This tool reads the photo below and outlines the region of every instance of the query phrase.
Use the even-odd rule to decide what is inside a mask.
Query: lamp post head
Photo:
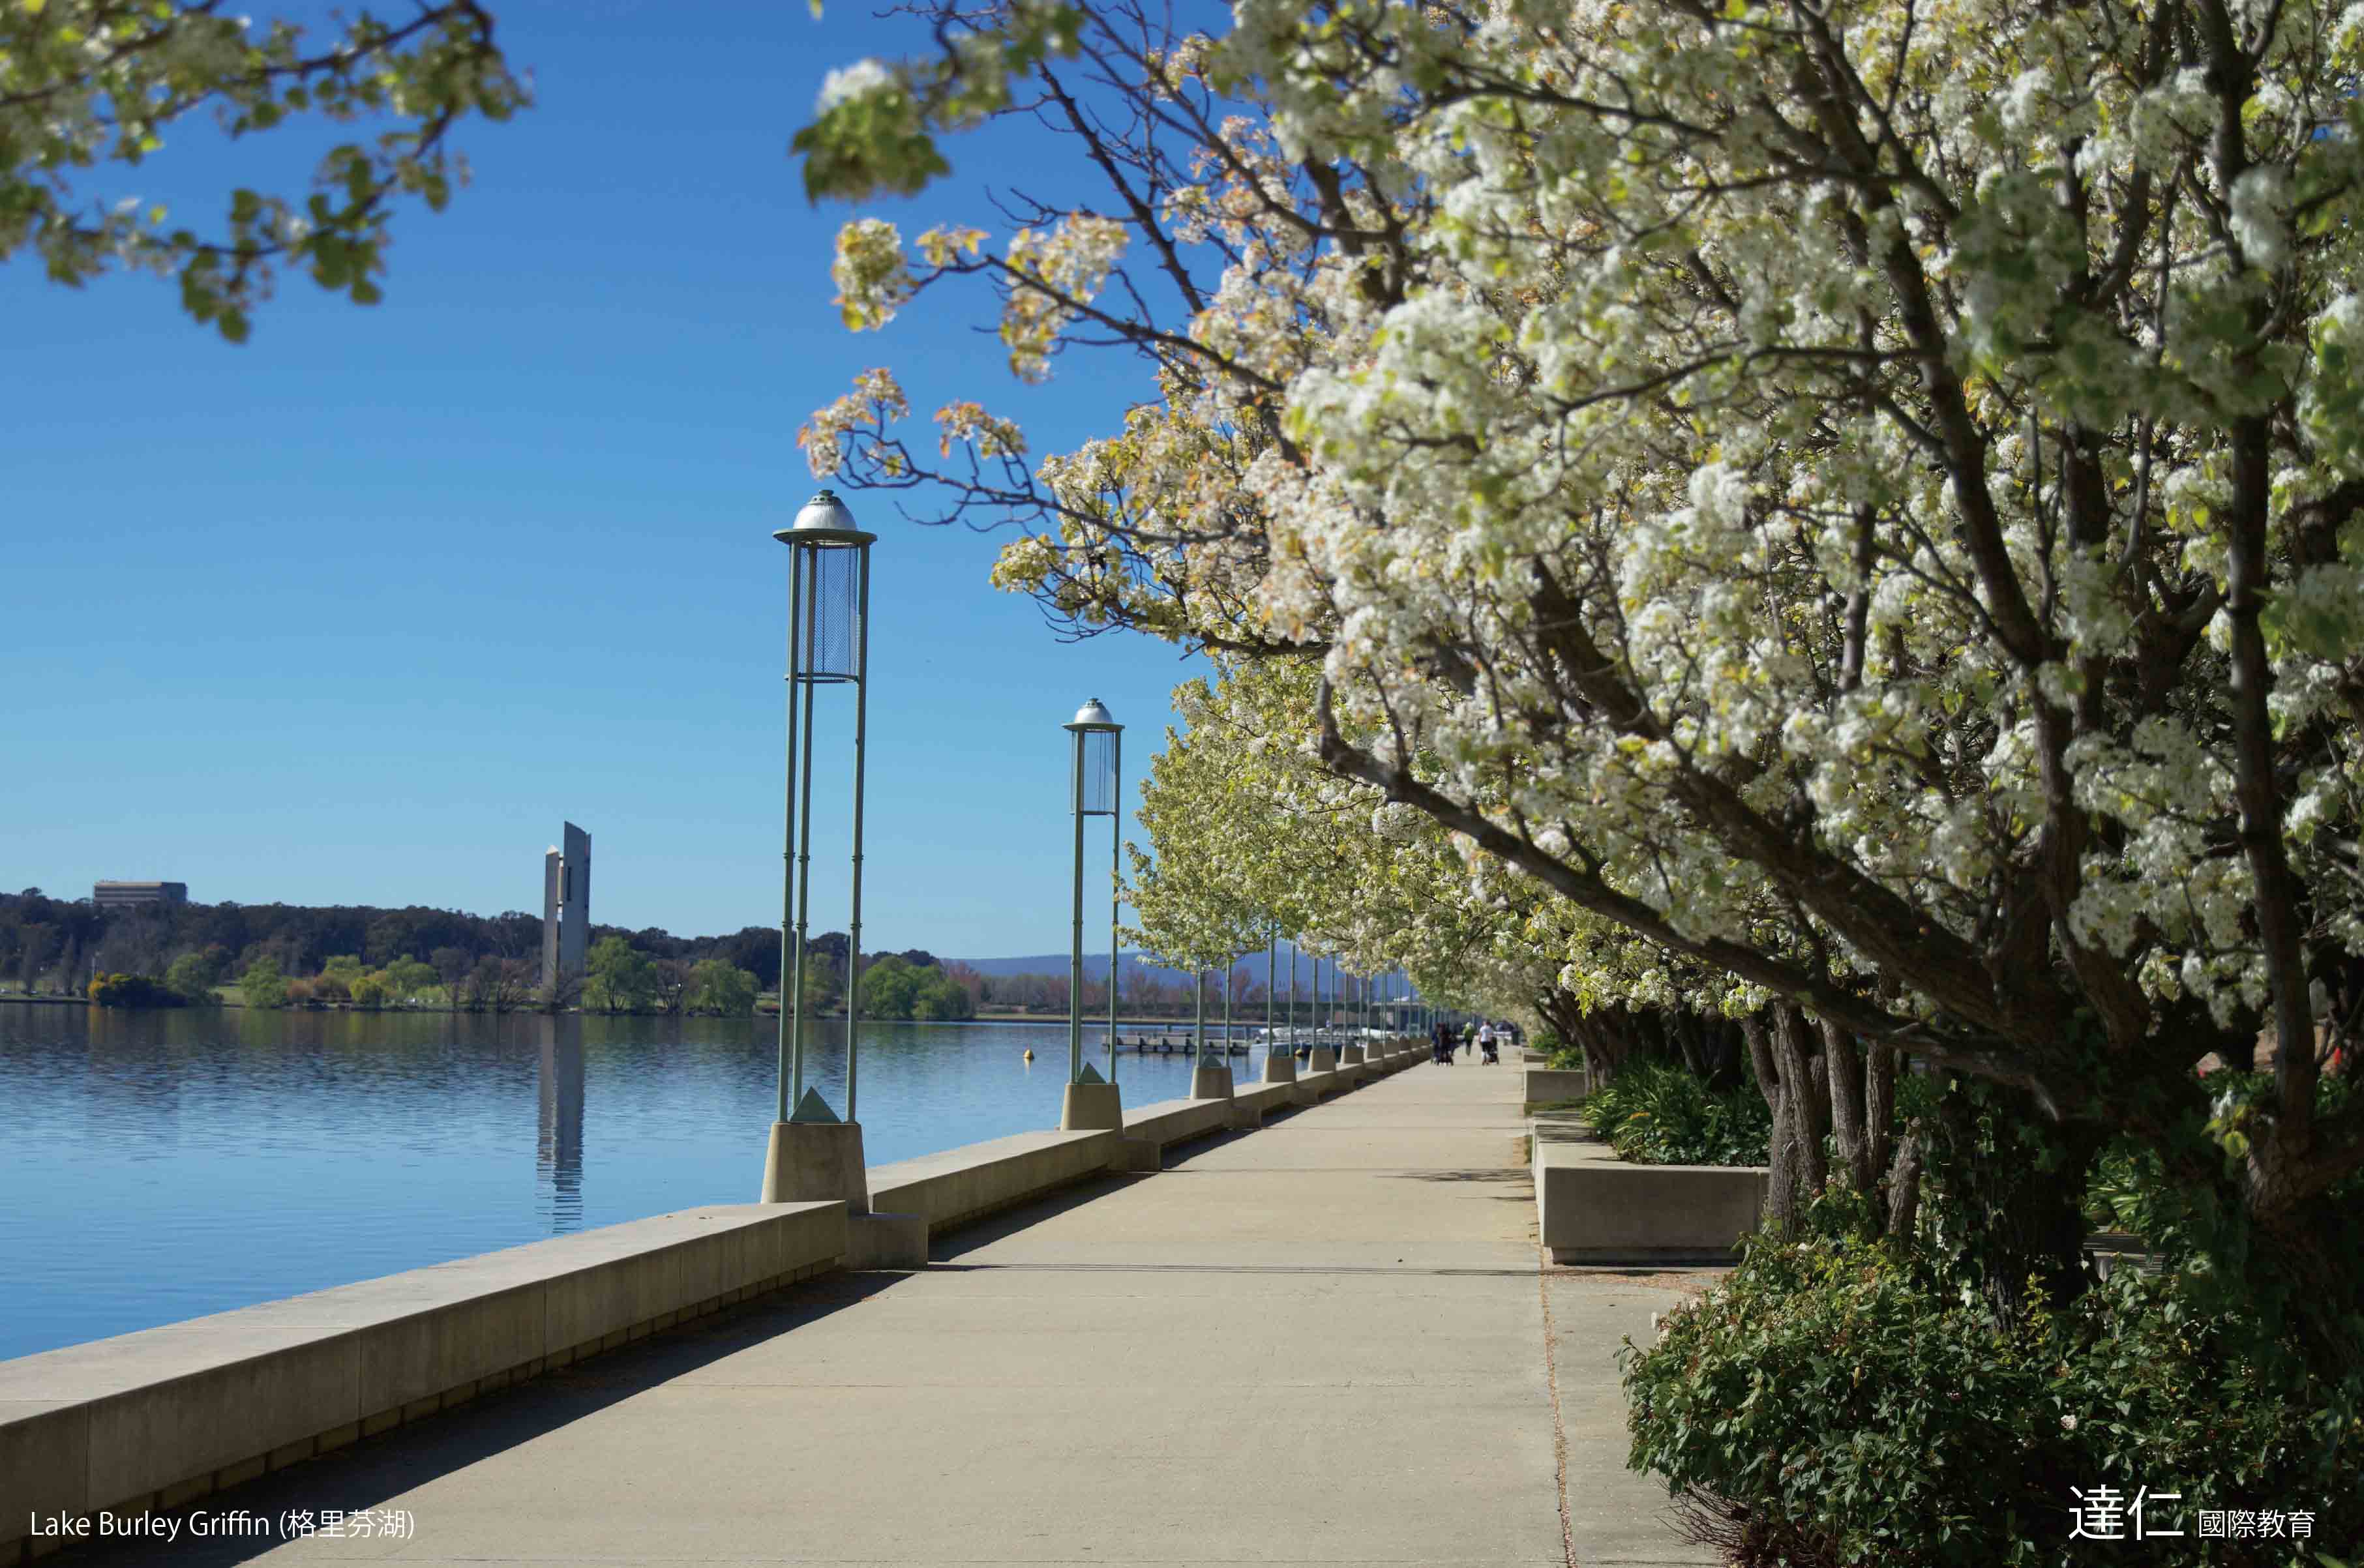
[[[1123,727],[1116,721],[1099,699],[1093,697],[1078,709],[1074,719],[1062,727],[1076,732],[1121,732]]]
[[[822,488],[800,508],[791,528],[773,531],[775,539],[786,544],[868,545],[876,537],[857,528],[852,513],[831,489]]]

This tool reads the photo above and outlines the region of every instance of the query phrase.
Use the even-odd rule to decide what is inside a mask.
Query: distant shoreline
[[[713,1018],[717,1015],[670,1014],[652,1012],[618,1012],[569,1008],[554,1014],[533,1008],[516,1008],[506,1014],[463,1008],[392,1006],[372,1009],[340,1004],[318,1006],[296,1006],[258,1011],[415,1016],[434,1015],[515,1017]],[[925,1027],[983,1025],[1058,1026],[1068,1021],[1063,1015],[1001,1015],[959,1019],[885,1019],[865,1017],[864,1024],[898,1023]],[[1117,1029],[1171,1036],[1188,1036],[1195,1027],[1189,1018],[1120,1018]],[[0,1004],[92,1006],[86,996],[0,993]],[[1234,1033],[1265,1028],[1262,1016],[1235,1016],[1231,1028]],[[808,1023],[842,1026],[846,1017],[841,1013],[808,1016]],[[1085,1029],[1105,1031],[1109,1026],[1104,1016],[1084,1018]],[[207,1011],[206,1005],[184,1008],[121,1008],[117,1011]],[[246,1010],[243,1001],[223,1000],[211,1005],[212,1008]],[[751,1012],[750,1018],[777,1019],[776,1007]],[[1206,1026],[1210,1035],[1219,1034],[1224,1027],[1220,1018],[1210,1018]],[[1295,1027],[1310,1029],[1321,1027],[1308,1019]],[[1275,1027],[1289,1028],[1286,1019],[1275,1018]],[[1350,1020],[1338,1027],[1355,1027]]]

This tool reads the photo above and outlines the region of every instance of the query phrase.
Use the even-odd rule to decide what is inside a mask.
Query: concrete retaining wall
[[[28,1546],[28,1517],[167,1508],[403,1422],[835,1267],[847,1247],[842,1204],[725,1206],[670,1214],[0,1362],[0,1561],[12,1561]]]
[[[1729,1261],[1741,1238],[1756,1229],[1762,1213],[1769,1173],[1765,1167],[1645,1165],[1622,1162],[1607,1144],[1536,1136],[1532,1147],[1541,1240],[1553,1262],[1669,1262]]]

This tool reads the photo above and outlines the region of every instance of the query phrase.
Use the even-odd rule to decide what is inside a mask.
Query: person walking
[[[1482,1064],[1499,1064],[1497,1034],[1490,1020],[1481,1024],[1477,1035],[1477,1040]]]

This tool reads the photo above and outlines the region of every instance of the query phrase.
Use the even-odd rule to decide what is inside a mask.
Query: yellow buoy
[[[1024,1051],[1023,1055],[1024,1060],[1031,1062],[1034,1059],[1034,1052],[1030,1048]]]

